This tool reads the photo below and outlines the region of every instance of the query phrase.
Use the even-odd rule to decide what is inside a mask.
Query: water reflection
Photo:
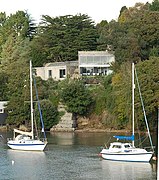
[[[53,143],[61,145],[73,145],[74,143],[74,138],[75,134],[72,132],[55,132],[57,133],[53,132],[50,132],[50,135],[53,139],[52,138],[53,142]]]
[[[14,176],[14,179],[21,179],[22,176],[23,178],[24,179],[28,179],[26,178],[30,177],[30,179],[40,179],[41,175],[41,174],[44,170],[45,173],[45,166],[46,162],[45,153],[43,152],[20,151],[12,150],[8,149],[7,152],[8,157],[8,161],[9,163],[11,168],[9,169],[11,170],[10,174],[13,179]]]
[[[101,160],[101,164],[103,172],[103,180],[105,176],[106,177],[111,177],[110,179],[114,180],[117,179],[123,180],[126,179],[132,180],[136,179],[140,179],[149,180],[154,178],[153,172],[152,169],[152,165],[149,163],[143,163],[127,162],[109,161],[105,160]]]

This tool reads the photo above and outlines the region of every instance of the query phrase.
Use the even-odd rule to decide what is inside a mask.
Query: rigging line
[[[143,140],[143,141],[149,137],[147,136],[143,136],[145,137],[137,138],[139,139],[135,140],[136,142],[139,141]]]
[[[139,137],[137,141],[135,142],[140,141],[140,145],[139,143],[138,146],[142,147],[141,141],[141,137],[139,129],[139,126],[138,121],[136,116],[135,118],[136,122],[135,120],[137,126],[137,130]]]
[[[105,143],[105,147],[107,148],[107,144],[110,142],[111,138],[111,136],[108,141]]]
[[[144,115],[146,125],[147,129],[150,142],[151,146],[151,147],[154,153],[154,149],[151,137],[150,133],[147,119],[145,110],[143,101],[140,88],[138,79],[137,75],[136,68],[134,68],[135,70],[135,74],[137,82],[139,93],[141,102]]]
[[[39,139],[39,135],[38,131],[37,124],[35,117],[35,112],[34,115],[34,120],[35,128],[37,136],[37,139]]]
[[[149,136],[145,137],[143,141],[139,143],[141,144],[138,145],[140,148],[140,145],[144,144],[142,143],[145,142],[148,137]]]
[[[44,137],[46,140],[46,135],[44,129],[44,125],[42,115],[40,104],[38,96],[38,91],[37,90],[35,77],[33,75],[34,85],[36,93],[37,103],[38,101],[38,107],[40,115],[40,118],[42,126],[42,132],[44,133]]]

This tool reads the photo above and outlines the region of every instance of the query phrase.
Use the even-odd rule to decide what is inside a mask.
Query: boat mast
[[[132,136],[134,137],[134,92],[135,88],[134,79],[134,63],[132,63]],[[133,137],[132,143],[133,148],[134,146],[134,138]]]
[[[31,107],[31,127],[32,139],[34,139],[33,126],[33,101],[32,88],[32,63],[30,60],[30,93]]]

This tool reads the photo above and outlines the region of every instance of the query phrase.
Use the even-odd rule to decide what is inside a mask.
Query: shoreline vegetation
[[[93,128],[88,128],[78,129],[78,128],[73,131],[63,131],[65,130],[61,131],[63,130],[48,131],[46,131],[51,133],[58,132],[66,132],[71,133],[69,132],[82,133],[113,133],[111,132],[118,133],[123,133],[130,134],[131,132],[131,130],[125,129],[118,130],[114,129],[107,128],[103,129]],[[0,126],[0,131],[11,131],[14,129],[8,126]],[[135,133],[139,132],[140,133],[144,133],[144,134],[148,132],[139,131],[135,131]],[[151,133],[155,133],[155,129],[154,131]]]

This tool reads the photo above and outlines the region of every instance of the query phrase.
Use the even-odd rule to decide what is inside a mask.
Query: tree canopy
[[[60,98],[61,96],[62,101],[67,107],[69,112],[71,112],[78,115],[87,115],[87,114],[89,111],[89,109],[92,104],[93,100],[88,90],[85,86],[83,82],[78,80],[74,80],[76,81],[71,81],[64,86],[61,92]]]
[[[97,44],[98,33],[97,32],[94,24],[90,18],[86,15],[82,15],[80,14],[75,16],[69,15],[52,18],[49,16],[43,16],[42,21],[39,27],[38,34],[34,39],[32,42],[32,56],[34,60],[35,65],[42,65],[45,60],[45,64],[47,62],[66,61],[77,60],[78,55],[78,51],[85,50],[96,50]]]

